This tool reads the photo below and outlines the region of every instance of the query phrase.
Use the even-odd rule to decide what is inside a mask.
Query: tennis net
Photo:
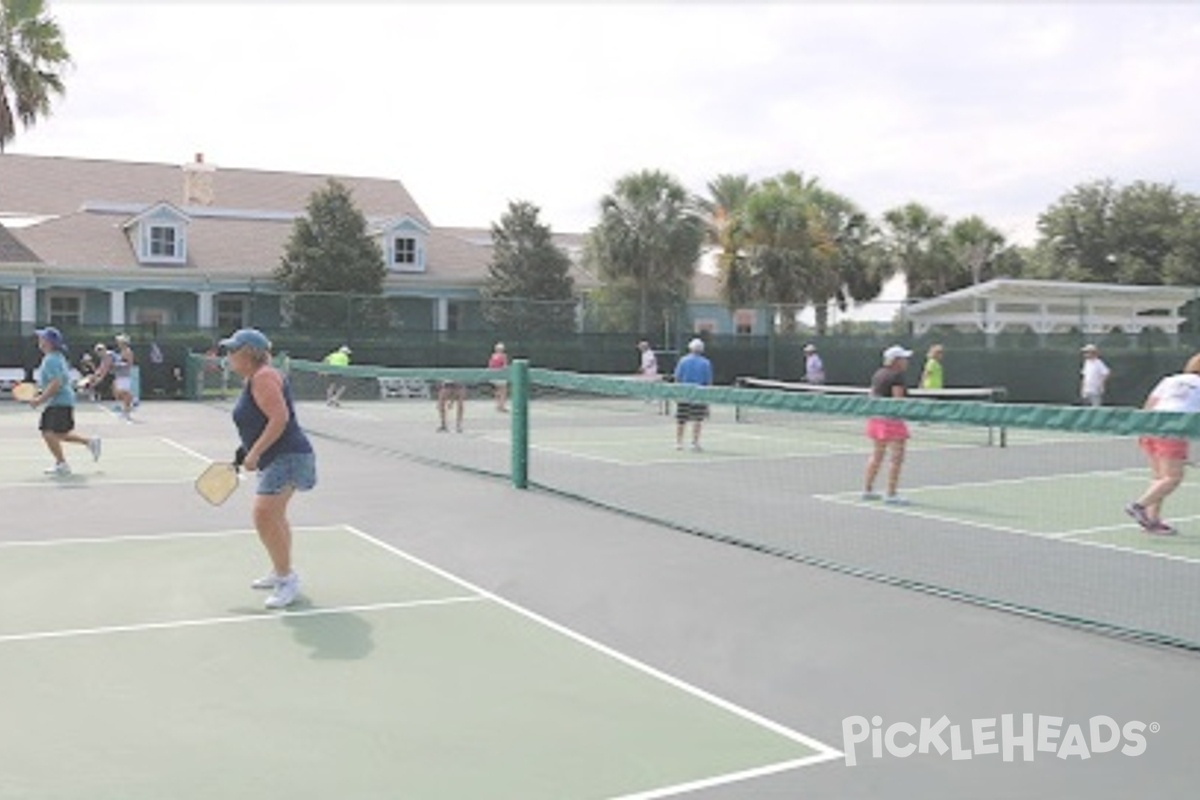
[[[1167,500],[1164,513],[1179,531],[1170,537],[1148,533],[1123,511],[1148,486],[1149,473],[1137,441],[1142,434],[1200,439],[1200,415],[1153,413],[1137,409],[1013,404],[976,390],[971,397],[874,398],[862,391],[784,391],[769,383],[705,387],[533,368],[521,360],[502,372],[481,369],[342,367],[292,360],[287,367],[304,426],[314,436],[428,464],[485,474],[734,546],[895,585],[1127,637],[1200,650],[1200,488],[1187,483]],[[873,447],[864,434],[866,419],[879,414],[908,420],[911,434],[899,484],[906,506],[864,498],[864,467]],[[438,393],[447,381],[461,387],[465,396],[463,433],[439,432]],[[691,422],[680,431],[673,412],[682,401],[707,409],[695,450]],[[327,384],[335,378],[350,385],[337,408],[326,404]],[[1007,448],[986,448],[983,429],[1003,430]],[[500,381],[509,387],[508,412],[499,411],[496,392]],[[882,490],[889,465],[884,463],[875,489]]]

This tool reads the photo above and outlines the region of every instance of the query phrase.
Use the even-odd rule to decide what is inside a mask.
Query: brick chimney
[[[194,162],[182,164],[184,176],[183,189],[183,206],[212,206],[215,200],[214,179],[215,167],[205,163],[203,153],[196,153]]]

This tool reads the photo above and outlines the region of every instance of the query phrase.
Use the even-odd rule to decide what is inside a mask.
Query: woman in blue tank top
[[[284,608],[295,602],[299,593],[299,578],[292,564],[292,532],[287,516],[288,503],[296,490],[307,491],[316,485],[315,455],[310,442],[298,424],[289,385],[283,375],[271,365],[271,343],[263,333],[253,328],[240,329],[219,344],[227,352],[229,368],[243,379],[244,387],[233,409],[233,418],[241,443],[238,456],[244,469],[258,472],[258,482],[253,514],[255,527],[272,563],[272,571],[251,583],[253,588],[271,590],[265,604],[269,608]]]

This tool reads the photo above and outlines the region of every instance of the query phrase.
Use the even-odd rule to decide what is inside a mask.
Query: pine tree
[[[492,224],[493,257],[484,291],[483,315],[494,327],[509,334],[572,332],[576,330],[575,313],[574,282],[569,273],[571,263],[567,254],[553,242],[550,228],[538,222],[539,209],[528,201],[512,202],[498,224]]]
[[[381,297],[386,270],[382,251],[378,243],[368,235],[366,218],[354,204],[350,191],[342,184],[331,178],[324,187],[311,195],[304,217],[296,220],[275,278],[284,288],[295,295],[291,307],[293,325],[317,328],[346,327],[374,327],[386,324],[387,317]]]

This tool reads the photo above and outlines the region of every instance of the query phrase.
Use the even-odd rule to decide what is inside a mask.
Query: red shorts
[[[868,418],[866,432],[870,440],[883,442],[902,441],[909,439],[909,430],[904,420],[893,418]]]
[[[1187,461],[1189,454],[1188,440],[1183,439],[1149,436],[1141,436],[1138,441],[1140,447],[1148,456],[1173,460]]]

